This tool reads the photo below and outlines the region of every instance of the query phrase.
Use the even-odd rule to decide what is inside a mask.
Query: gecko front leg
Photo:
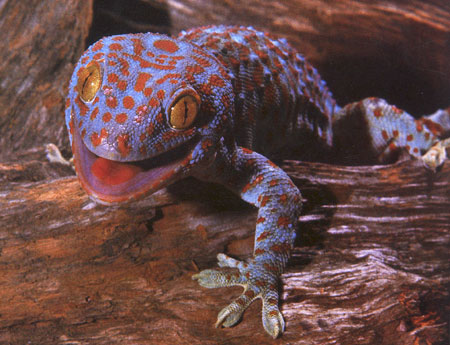
[[[205,270],[193,276],[203,287],[213,288],[238,285],[244,288],[243,293],[229,305],[219,312],[216,326],[230,327],[237,323],[245,310],[254,300],[261,298],[263,303],[262,312],[262,320],[265,330],[274,338],[278,337],[284,330],[284,321],[278,306],[278,289],[279,277],[283,271],[292,249],[301,206],[301,195],[298,189],[281,169],[265,157],[255,152],[241,147],[237,147],[234,154],[230,155],[222,149],[221,157],[217,158],[212,167],[197,177],[210,180],[213,175],[214,180],[223,184],[241,196],[242,199],[252,204],[258,208],[253,258],[247,262],[239,261],[222,254],[218,254],[218,266],[223,267],[230,267],[238,269],[239,273],[233,274],[217,270]]]

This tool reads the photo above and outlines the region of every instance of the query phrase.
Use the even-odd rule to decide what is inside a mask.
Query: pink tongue
[[[99,157],[92,165],[91,170],[93,175],[97,178],[103,183],[109,185],[117,185],[126,182],[130,180],[143,170],[135,165],[114,161]]]

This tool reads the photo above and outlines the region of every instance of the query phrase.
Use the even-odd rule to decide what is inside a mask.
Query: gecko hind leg
[[[439,110],[433,114],[416,119],[406,112],[392,105],[388,104],[385,100],[377,98],[368,98],[359,102],[351,103],[339,110],[333,121],[334,149],[344,155],[349,151],[355,156],[362,156],[363,159],[369,157],[376,162],[383,163],[393,162],[406,154],[422,160],[427,167],[434,170],[445,161],[445,148],[450,145],[445,141],[438,143],[450,130],[450,115],[449,110]]]

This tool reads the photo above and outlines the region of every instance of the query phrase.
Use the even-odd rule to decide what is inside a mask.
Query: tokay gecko
[[[277,157],[287,142],[297,144],[301,151],[313,151],[317,145],[330,152],[361,151],[361,156],[376,162],[389,162],[402,152],[421,159],[433,169],[443,163],[448,140],[439,141],[448,134],[450,127],[449,109],[416,119],[382,99],[370,98],[342,107],[338,106],[316,70],[283,39],[278,39],[249,27],[210,26],[182,32],[177,38],[150,33],[120,35],[103,38],[88,48],[76,66],[70,83],[66,106],[66,122],[69,132],[76,171],[81,184],[93,200],[106,204],[130,201],[146,195],[187,176],[223,184],[258,209],[253,257],[247,261],[239,261],[224,254],[218,254],[218,266],[236,268],[235,273],[208,269],[192,276],[202,286],[210,288],[240,285],[245,289],[238,298],[219,312],[216,326],[230,327],[238,322],[246,308],[256,299],[262,299],[262,321],[265,329],[274,339],[284,331],[285,323],[279,308],[279,278],[287,262],[293,245],[301,208],[301,194],[285,172],[266,157]]]

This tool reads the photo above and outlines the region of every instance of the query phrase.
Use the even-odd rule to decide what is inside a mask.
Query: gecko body
[[[263,302],[262,322],[265,329],[274,338],[284,331],[284,321],[278,307],[278,282],[293,245],[301,206],[301,193],[286,174],[265,156],[277,156],[288,141],[312,151],[316,145],[339,151],[362,140],[370,157],[387,162],[398,150],[419,157],[437,143],[450,127],[449,112],[442,110],[418,120],[380,99],[371,98],[339,108],[316,70],[285,41],[247,27],[210,26],[182,32],[177,38],[152,33],[111,36],[96,42],[84,53],[74,70],[66,103],[66,117],[77,174],[82,185],[93,199],[103,203],[125,202],[147,195],[185,176],[221,183],[258,208],[253,259],[243,262],[219,253],[219,266],[237,268],[237,273],[226,274],[219,270],[204,270],[193,277],[204,287],[243,286],[245,292],[219,313],[217,324],[228,327],[235,324],[251,302],[260,297]],[[358,134],[349,136],[346,128],[353,128]]]

